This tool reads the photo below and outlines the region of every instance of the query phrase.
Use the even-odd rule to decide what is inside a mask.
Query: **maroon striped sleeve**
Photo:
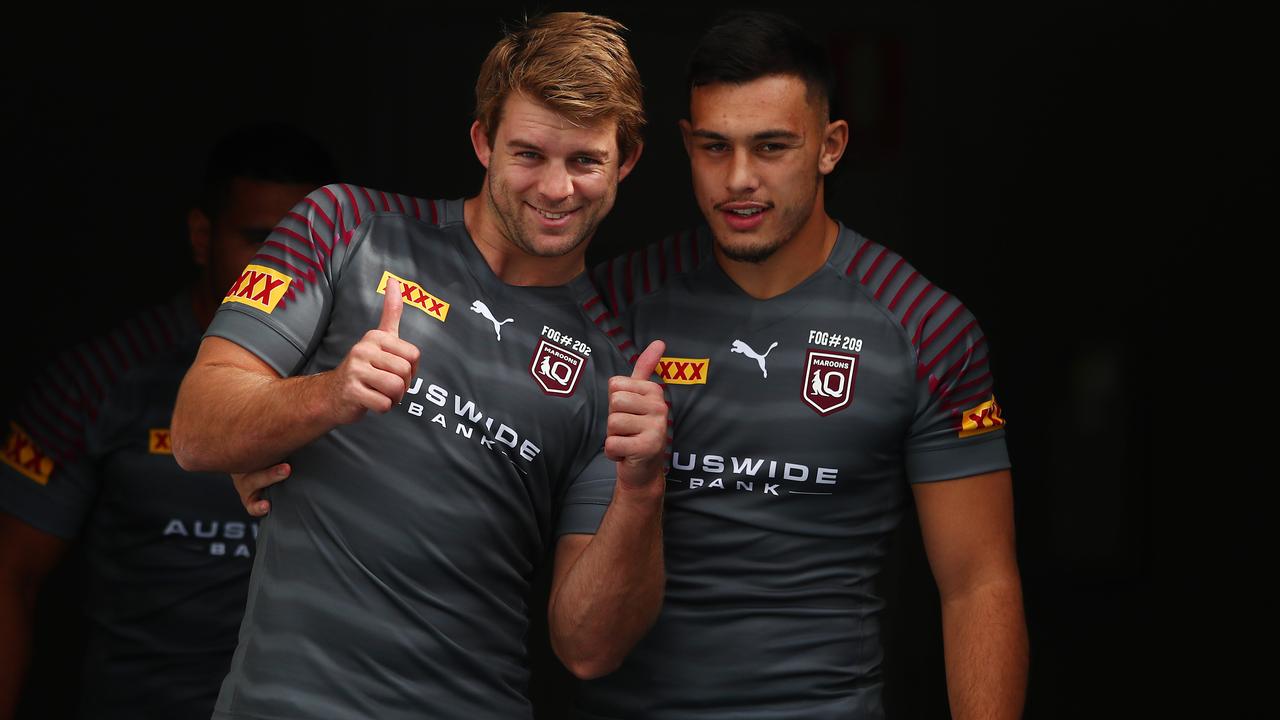
[[[898,303],[919,275],[914,269],[898,292],[887,308],[892,312],[894,311]]]
[[[362,223],[362,217],[360,212],[359,205],[354,193],[349,185],[344,183],[339,185],[347,196],[351,205],[354,218],[354,226],[357,227]]]
[[[876,292],[874,297],[879,301],[891,283],[905,263],[905,258],[899,257],[898,261],[891,270]]]
[[[960,313],[964,312],[964,306],[957,304],[957,306],[947,317],[921,344],[919,348],[922,352],[926,348],[941,334],[946,330]],[[962,335],[967,331],[967,327],[959,333]]]
[[[851,260],[846,270],[846,276],[851,275],[864,254],[871,245],[872,243],[864,240],[862,245]]]
[[[888,248],[882,247],[880,252],[877,256],[861,279],[860,282],[864,285],[868,284],[870,279],[889,252]]]
[[[950,297],[948,293],[944,292],[942,294],[930,309],[925,313],[917,327],[917,329],[912,340],[912,344],[918,348],[920,341],[920,336],[931,317],[944,302]]]

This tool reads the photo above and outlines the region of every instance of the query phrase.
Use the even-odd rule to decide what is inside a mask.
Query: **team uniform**
[[[603,457],[608,377],[628,369],[616,341],[622,339],[585,273],[563,287],[514,287],[495,276],[465,230],[462,201],[428,201],[338,184],[314,192],[284,219],[229,293],[208,331],[251,350],[285,377],[334,369],[366,331],[377,326],[389,276],[402,282],[400,336],[423,351],[420,367],[402,402],[389,412],[339,427],[291,455],[291,479],[269,489],[273,512],[265,519],[238,648],[214,718],[530,718],[526,640],[531,578],[560,533],[594,533],[611,498],[616,467]]]
[[[957,300],[929,283],[898,256],[843,227],[825,265],[795,288],[770,300],[754,300],[733,283],[713,257],[710,230],[704,226],[601,266],[594,271],[598,287],[638,343],[666,339],[668,352],[659,365],[672,406],[674,429],[664,520],[667,584],[661,617],[616,673],[583,685],[577,704],[583,718],[729,719],[882,718],[879,631],[880,598],[873,587],[888,541],[908,502],[909,484],[942,481],[1008,468],[1002,418],[993,398],[986,343],[973,317]]]
[[[111,333],[61,356],[33,386],[29,397],[9,426],[0,465],[0,509],[40,530],[65,539],[81,538],[86,560],[86,608],[89,624],[80,714],[86,718],[208,718],[232,655],[247,590],[257,526],[244,510],[227,475],[184,472],[172,458],[168,430],[178,387],[196,352],[201,331],[193,315],[190,295],[183,294],[138,316]]]

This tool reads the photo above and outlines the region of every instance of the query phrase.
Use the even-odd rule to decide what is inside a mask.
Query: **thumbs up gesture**
[[[636,489],[661,482],[668,425],[668,410],[661,386],[650,379],[665,348],[663,341],[653,341],[639,357],[630,376],[615,376],[609,380],[609,410],[605,448],[606,456],[617,463],[618,483]]]
[[[385,413],[398,403],[416,374],[420,353],[417,347],[399,338],[399,325],[403,308],[399,280],[388,277],[381,315],[377,328],[370,330],[353,346],[339,366],[332,371],[329,377],[332,419],[339,424],[352,423],[364,416],[367,411]]]

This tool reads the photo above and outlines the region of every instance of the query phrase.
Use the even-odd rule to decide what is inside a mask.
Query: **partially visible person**
[[[257,534],[257,523],[244,512],[226,475],[184,472],[173,459],[169,430],[177,389],[220,300],[278,221],[311,190],[335,177],[332,159],[318,142],[286,124],[244,126],[219,139],[208,157],[200,199],[188,213],[188,237],[199,274],[184,291],[126,321],[117,328],[58,357],[33,384],[26,401],[5,425],[0,464],[0,718],[13,717],[30,655],[35,604],[42,582],[78,540],[83,546],[88,635],[80,694],[81,718],[100,720],[112,718],[208,719],[235,646]]]
[[[182,386],[174,418],[174,452],[185,468],[248,471],[288,459],[293,479],[273,488],[237,651],[217,703],[216,719],[317,718],[530,718],[528,648],[533,578],[554,550],[548,625],[552,646],[568,669],[582,677],[611,671],[658,614],[663,582],[660,526],[666,413],[661,387],[649,380],[663,344],[654,341],[631,367],[584,269],[585,248],[641,153],[642,102],[639,78],[618,22],[582,13],[552,13],[515,27],[496,43],[480,69],[470,143],[486,174],[475,196],[451,201],[418,200],[347,185],[325,186],[288,215],[226,297]]]
[[[795,23],[772,13],[745,12],[727,16],[704,35],[689,64],[690,112],[681,127],[704,225],[601,266],[597,284],[638,343],[662,337],[669,347],[659,366],[671,397],[674,434],[664,517],[668,587],[659,619],[617,672],[583,685],[578,707],[584,719],[707,720],[874,719],[882,718],[879,573],[891,534],[914,499],[929,562],[940,593],[947,685],[953,718],[1018,718],[1025,691],[1028,650],[1014,540],[1011,479],[1000,406],[995,401],[987,340],[970,311],[893,252],[864,238],[828,215],[822,191],[848,144],[848,124],[830,117],[831,73],[825,54]]]

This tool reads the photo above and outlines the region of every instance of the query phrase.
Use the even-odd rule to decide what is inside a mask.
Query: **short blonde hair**
[[[526,20],[523,25],[506,31],[504,38],[493,47],[482,65],[476,85],[476,119],[493,143],[505,99],[514,91],[544,103],[575,124],[586,125],[610,118],[617,119],[617,142],[621,156],[625,157],[642,142],[641,131],[645,123],[641,81],[622,33],[627,28],[610,18],[578,12],[557,12]]]

